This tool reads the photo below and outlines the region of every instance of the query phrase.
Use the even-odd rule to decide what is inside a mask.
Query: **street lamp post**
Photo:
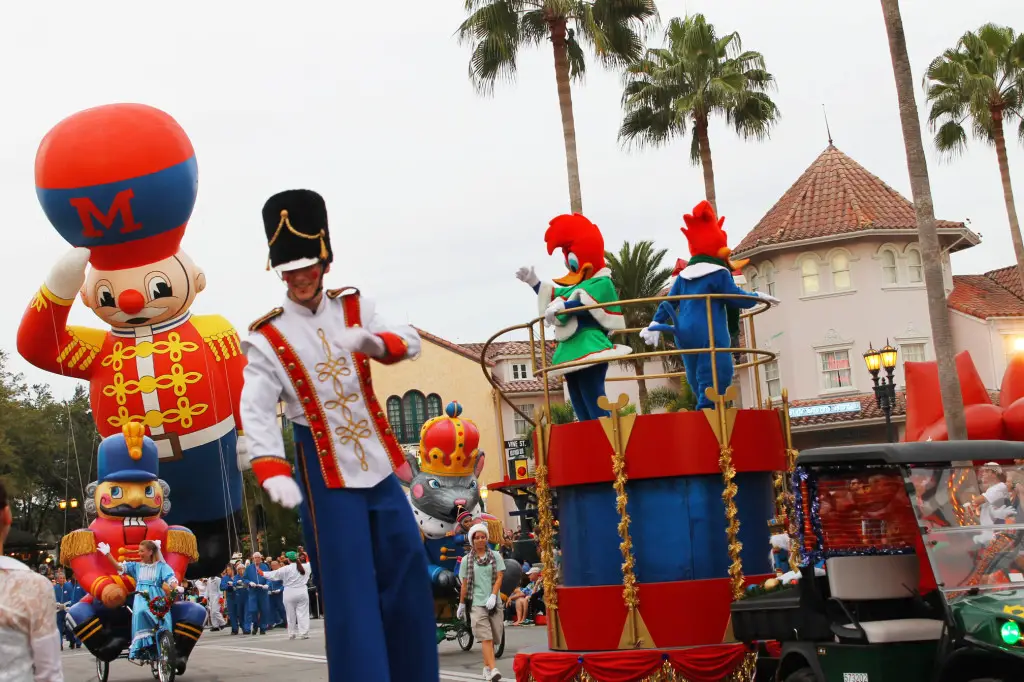
[[[482,512],[486,512],[486,501],[489,494],[489,490],[487,489],[486,485],[481,486],[480,493]]]
[[[896,403],[894,372],[897,362],[897,349],[890,345],[887,338],[886,344],[882,349],[876,350],[869,343],[869,350],[864,353],[865,364],[872,377],[874,391],[878,407],[882,410],[885,417],[888,442],[895,442],[895,435],[891,419],[891,415]],[[880,378],[880,371],[883,367],[887,376]]]

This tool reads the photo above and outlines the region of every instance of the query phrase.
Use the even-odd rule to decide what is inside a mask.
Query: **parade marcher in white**
[[[371,361],[390,364],[419,356],[421,339],[411,326],[390,325],[377,315],[373,304],[353,288],[324,291],[323,280],[333,261],[325,202],[319,194],[308,190],[292,190],[273,195],[262,209],[269,250],[268,269],[273,268],[287,285],[287,295],[282,305],[254,323],[243,347],[248,359],[240,410],[253,472],[272,500],[288,508],[300,505],[314,579],[323,595],[329,681],[370,680],[377,682],[437,682],[439,675],[432,596],[422,539],[395,470],[408,464],[371,385]],[[294,432],[296,469],[295,479],[285,454],[277,407],[282,398]],[[347,567],[343,580],[324,573]],[[365,258],[372,254],[350,253],[351,258]]]
[[[308,639],[310,616],[309,606],[308,583],[311,573],[311,568],[307,557],[304,555],[297,558],[295,562],[264,573],[268,579],[277,580],[283,582],[283,595],[289,639],[295,639],[297,635],[302,639]]]
[[[204,595],[207,600],[207,607],[209,615],[209,622],[213,631],[218,631],[227,625],[221,609],[221,600],[220,577],[211,577],[206,582]]]

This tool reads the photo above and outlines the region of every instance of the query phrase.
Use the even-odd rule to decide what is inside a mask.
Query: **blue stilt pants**
[[[306,543],[321,583],[326,634],[326,649],[330,682],[372,681],[377,682],[438,682],[439,670],[432,593],[422,541],[407,498],[394,474],[372,488],[326,489],[309,428],[295,424],[294,428],[296,445],[297,477],[305,498],[301,507],[302,523],[307,539]]]

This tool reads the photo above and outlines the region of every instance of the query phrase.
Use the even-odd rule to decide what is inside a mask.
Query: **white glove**
[[[495,608],[497,600],[497,595],[491,594],[488,598],[485,604],[487,610],[489,611]]]
[[[540,283],[533,266],[524,266],[519,269],[516,274],[516,278],[532,287],[534,287]]]
[[[460,619],[464,618],[465,612],[465,603],[460,603],[457,608],[456,617]]]
[[[110,552],[110,547],[107,543],[101,542],[97,546],[97,550],[101,553],[109,556]]]
[[[363,328],[359,327],[347,328],[338,340],[339,344],[346,350],[353,353],[358,352],[373,357],[380,357],[384,355],[386,347],[382,339]]]
[[[264,481],[263,486],[268,493],[272,501],[276,502],[283,507],[291,509],[299,505],[303,500],[302,494],[297,484],[291,477],[282,475],[273,476]]]
[[[86,272],[90,256],[90,249],[82,247],[77,247],[64,254],[52,268],[44,281],[47,288],[56,296],[62,299],[71,300],[75,298],[86,280]]]
[[[236,463],[240,473],[251,469],[251,463],[249,457],[249,452],[247,438],[243,435],[239,433],[236,443]]]
[[[562,326],[563,323],[559,322],[555,316],[565,311],[565,301],[561,300],[556,300],[549,305],[545,311],[545,322],[551,326]]]
[[[755,292],[758,298],[767,302],[773,307],[778,305],[782,302],[778,298],[762,292]]]
[[[661,332],[647,328],[640,331],[639,335],[646,344],[650,346],[656,346],[660,341]]]
[[[185,590],[184,589],[182,586],[178,586],[176,589],[177,593],[182,594],[183,594]]]
[[[265,584],[264,584],[260,586],[260,587],[265,590],[269,590],[269,585]]]

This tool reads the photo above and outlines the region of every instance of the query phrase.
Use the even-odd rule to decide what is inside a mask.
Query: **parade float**
[[[235,328],[221,315],[192,315],[191,306],[207,284],[205,274],[180,247],[199,191],[195,149],[181,126],[165,112],[142,104],[111,104],[81,111],[57,123],[42,140],[36,155],[35,180],[38,199],[53,228],[74,248],[57,260],[24,313],[17,335],[18,352],[32,365],[54,374],[88,381],[93,418],[101,436],[119,435],[126,424],[140,423],[158,448],[162,477],[175,492],[175,504],[165,521],[190,527],[195,534],[201,559],[190,567],[194,577],[220,573],[237,541],[237,527],[242,501],[242,481],[235,450],[242,451],[238,405],[245,362]],[[105,329],[67,325],[76,297],[109,328]]]
[[[765,521],[785,515],[789,499],[785,474],[795,456],[789,436],[786,396],[779,410],[761,398],[758,366],[774,358],[770,351],[735,347],[721,341],[728,308],[748,308],[736,315],[751,346],[757,346],[753,319],[772,302],[736,289],[723,292],[705,280],[704,291],[652,299],[617,301],[572,300],[550,286],[552,299],[541,317],[496,332],[483,349],[505,334],[526,332],[531,346],[533,371],[544,385],[544,405],[536,422],[502,393],[501,398],[536,429],[533,436],[537,509],[536,529],[542,562],[548,646],[519,651],[513,664],[518,682],[635,682],[643,680],[682,680],[704,682],[752,679],[756,663],[756,650],[734,638],[729,605],[748,589],[775,577]],[[609,400],[602,392],[595,402],[608,415],[556,426],[551,423],[551,377],[607,361],[606,352],[549,363],[545,321],[557,327],[572,316],[578,328],[601,327],[612,337],[643,332],[607,322],[607,309],[641,305],[650,308],[660,303],[670,306],[679,327],[679,305],[707,322],[701,343],[692,321],[686,348],[665,347],[618,357],[645,359],[697,355],[703,368],[740,352],[748,358],[733,369],[753,371],[755,392],[749,408],[736,407],[737,388],[719,380],[719,371],[708,374],[707,409],[658,414],[620,414],[628,399]],[[696,259],[702,276],[726,270],[728,284],[734,287],[724,242],[712,258]],[[570,274],[601,271],[570,250],[562,250]],[[532,268],[522,268],[518,276],[537,291],[542,288]],[[555,337],[561,343],[572,336],[562,332]],[[644,378],[676,376],[669,371]],[[500,388],[484,367],[485,374],[499,392]]]

